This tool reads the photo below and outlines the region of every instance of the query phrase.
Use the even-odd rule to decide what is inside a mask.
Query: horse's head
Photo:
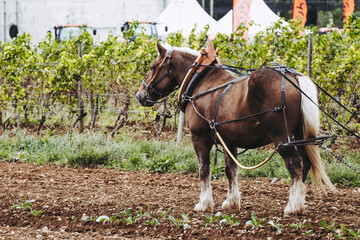
[[[166,50],[161,44],[157,43],[157,46],[159,54],[155,61],[151,64],[150,69],[136,94],[136,97],[142,106],[153,106],[156,101],[166,96],[175,89],[178,84],[177,78],[173,72],[173,62],[172,64],[174,50]]]

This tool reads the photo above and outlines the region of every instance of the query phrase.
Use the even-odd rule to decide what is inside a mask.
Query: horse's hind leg
[[[311,162],[306,151],[306,147],[304,146],[297,146],[297,151],[302,159],[303,161],[303,173],[302,180],[304,184],[306,180],[310,169],[311,167]],[[294,135],[296,140],[300,140],[304,138],[303,137],[302,127],[298,127],[300,128],[294,131]]]
[[[285,161],[285,164],[290,174],[291,178],[291,184],[289,197],[289,201],[284,211],[285,216],[293,214],[303,214],[305,210],[305,200],[306,188],[303,182],[303,160],[299,155],[294,147],[290,147],[280,146],[278,151]]]
[[[196,135],[192,135],[192,140],[194,148],[198,158],[199,166],[199,173],[201,189],[200,200],[198,204],[196,204],[195,209],[196,211],[213,212],[214,204],[212,194],[211,186],[210,157],[210,152],[212,145],[205,138],[200,138]]]
[[[239,210],[240,210],[240,205],[241,195],[239,191],[238,180],[238,175],[237,166],[236,164],[230,157],[226,152],[225,155],[225,164],[226,162],[225,172],[228,179],[228,188],[227,199],[223,202],[222,207],[224,209],[228,209],[233,208]],[[232,151],[233,155],[236,156],[236,149],[235,147]]]

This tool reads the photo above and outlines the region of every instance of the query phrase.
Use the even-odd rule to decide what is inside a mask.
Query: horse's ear
[[[159,53],[161,57],[164,57],[166,53],[166,49],[158,42],[157,43],[157,48]]]

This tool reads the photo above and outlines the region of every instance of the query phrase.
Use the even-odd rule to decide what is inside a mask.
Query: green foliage
[[[33,209],[33,203],[36,201],[34,200],[29,200],[25,202],[20,205],[13,205],[10,209],[10,210],[19,209],[25,210],[28,209],[32,215],[37,216],[39,216],[43,214],[44,212],[43,210],[37,211]]]
[[[69,134],[54,136],[35,137],[24,132],[19,131],[16,137],[6,134],[0,135],[0,158],[8,161],[19,160],[32,162],[40,164],[53,163],[59,165],[70,165],[74,167],[83,166],[87,166],[94,167],[99,164],[101,165],[117,167],[121,169],[133,170],[146,169],[157,172],[173,172],[194,173],[198,172],[198,164],[196,156],[190,143],[177,146],[176,143],[171,141],[166,143],[155,140],[135,140],[137,136],[132,136],[125,133],[119,135],[117,139],[108,139],[105,135],[100,133],[76,134]],[[339,185],[351,187],[360,187],[360,176],[346,166],[342,163],[335,160],[332,154],[324,153],[322,157],[324,161],[325,169],[332,182]],[[283,161],[279,155],[275,155],[267,164],[255,170],[250,171],[239,169],[240,174],[246,178],[250,178],[258,176],[289,179],[288,172]],[[270,154],[264,150],[251,150],[238,157],[239,161],[246,166],[254,165],[262,161]],[[344,160],[356,168],[360,168],[359,161],[359,154],[357,150],[347,149],[343,149]],[[224,160],[222,154],[219,154],[218,165],[211,169],[213,177],[220,178],[224,176]]]
[[[87,148],[79,151],[72,155],[68,155],[68,164],[73,167],[84,166],[96,167],[98,165],[108,165],[110,160],[109,153],[107,152],[99,151],[95,149],[89,148]]]
[[[191,226],[201,227],[202,231],[213,225],[219,226],[221,230],[228,228],[234,227],[243,231],[261,232],[263,227],[270,226],[276,229],[277,234],[281,234],[294,233],[299,234],[299,238],[309,238],[306,236],[313,236],[320,234],[323,236],[328,233],[327,237],[345,239],[358,239],[359,235],[358,231],[350,229],[343,224],[337,225],[333,222],[328,224],[326,220],[319,221],[318,224],[312,225],[309,220],[305,219],[300,222],[287,225],[280,224],[279,218],[274,218],[266,223],[264,218],[258,218],[254,211],[251,215],[251,220],[245,223],[245,226],[240,226],[241,223],[236,214],[229,215],[218,212],[214,214],[205,214],[202,219],[189,217],[190,214],[185,213],[181,213],[179,218],[169,214],[174,210],[170,209],[166,211],[152,212],[149,203],[146,212],[143,212],[142,207],[134,209],[130,207],[125,207],[121,212],[109,215],[102,215],[99,217],[88,217],[85,213],[81,219],[81,220],[88,221],[93,221],[110,224],[115,223],[122,222],[128,225],[136,225],[138,226],[143,224],[151,227],[155,227],[169,222],[176,227],[185,229],[193,227]],[[252,226],[251,230],[247,230],[246,225]],[[198,226],[201,221],[204,225],[204,227]],[[72,216],[73,221],[77,219],[75,216]]]
[[[308,219],[304,219],[303,221],[296,223],[294,223],[290,224],[290,227],[294,228],[301,231],[304,227],[305,228],[313,226],[310,224]]]
[[[235,226],[239,226],[241,222],[240,221],[236,216],[235,214],[227,215],[228,214],[223,214],[220,212],[216,212],[218,213],[205,215],[203,221],[205,225],[205,228],[209,227],[207,226],[216,223],[220,224],[221,228],[222,230],[225,225]]]
[[[277,217],[275,221],[274,220],[270,220],[267,224],[273,226],[275,229],[276,227],[277,232],[280,233],[281,233],[284,226],[283,225],[279,223],[279,219]]]
[[[218,221],[220,220],[222,213],[220,212],[216,212],[218,213],[205,215],[205,219],[204,217],[203,222],[205,223],[205,227],[206,229],[208,225]]]
[[[251,220],[248,220],[246,223],[246,225],[248,225],[252,226],[252,229],[254,229],[260,226],[264,223],[265,219],[263,218],[258,219],[258,218],[255,212],[252,212],[251,215]]]
[[[95,43],[90,34],[85,30],[80,36],[61,42],[55,41],[52,35],[48,34],[45,40],[36,45],[32,45],[30,34],[23,34],[9,42],[0,44],[0,106],[1,114],[14,115],[18,116],[23,115],[27,118],[28,112],[33,112],[33,122],[37,122],[38,114],[42,113],[47,114],[58,107],[72,115],[76,113],[80,97],[78,92],[79,82],[84,89],[80,95],[86,106],[97,96],[102,107],[110,100],[112,95],[118,96],[122,94],[128,97],[132,96],[149,69],[150,64],[157,56],[155,44],[157,40],[141,33],[133,40],[138,22],[134,21],[128,31],[124,32],[123,38],[111,35],[103,42]],[[342,32],[332,32],[322,35],[317,34],[317,28],[299,28],[293,20],[289,20],[289,24],[285,26],[281,21],[275,23],[265,31],[259,33],[250,41],[246,41],[243,37],[246,27],[241,24],[236,32],[229,35],[217,34],[213,41],[215,47],[220,49],[219,57],[225,63],[246,68],[257,68],[275,61],[294,68],[307,74],[307,61],[308,35],[303,33],[314,31],[312,71],[314,80],[333,95],[340,99],[349,109],[356,110],[356,101],[360,91],[358,80],[360,76],[360,70],[356,67],[360,57],[359,49],[360,39],[360,19],[354,18],[349,21]],[[206,46],[207,26],[199,33],[195,34],[196,25],[187,40],[182,36],[181,32],[171,33],[165,41],[174,46],[185,46],[196,49]],[[330,103],[325,95],[320,95],[324,109],[336,116],[341,123],[347,123],[351,115],[339,110],[336,105]],[[352,122],[349,127],[355,131],[360,129],[360,124]],[[135,105],[135,110],[141,112],[146,110]],[[80,57],[79,49],[82,53]]]
[[[100,222],[107,221],[112,222],[110,218],[108,216],[104,215],[101,216],[97,218],[96,217],[96,222]]]
[[[336,225],[335,221],[329,223],[325,220],[322,220],[317,223],[321,232],[326,232],[331,233],[327,236],[331,236],[335,238],[345,239],[358,239],[359,235],[358,231],[353,230],[346,227],[344,224]],[[309,236],[310,236],[317,232],[317,231],[312,224],[310,224],[309,220],[306,219],[300,222],[290,224],[290,227],[295,229],[302,234]]]
[[[222,225],[232,225],[236,226],[240,225],[240,221],[236,216],[235,214],[230,214],[232,215],[223,215],[222,218],[223,218],[219,223]]]
[[[335,228],[335,222],[331,222],[328,226],[327,221],[323,220],[319,222],[319,225],[321,229],[323,229],[333,231]]]
[[[108,96],[121,94],[132,96],[149,69],[149,65],[157,57],[156,40],[141,33],[132,41],[137,24],[136,20],[124,35],[125,41],[117,36],[111,35],[104,41],[97,44],[86,31],[78,37],[62,42],[55,41],[51,33],[36,46],[31,43],[31,35],[23,34],[9,42],[0,44],[0,115],[12,116],[26,115],[29,111],[33,112],[33,122],[37,123],[40,114],[46,114],[50,116],[46,123],[63,124],[68,120],[63,116],[56,118],[50,113],[56,109],[61,109],[59,116],[66,112],[71,116],[77,112],[79,82],[81,82],[84,90],[81,96],[87,106],[93,97],[98,96],[101,110],[117,101]],[[245,26],[241,25],[236,32],[229,35],[218,34],[213,40],[214,46],[220,49],[220,59],[225,63],[247,68],[256,68],[276,61],[307,73],[307,57],[308,37],[304,32],[314,31],[312,69],[313,79],[353,111],[358,111],[356,107],[360,91],[359,84],[360,71],[357,67],[360,57],[359,47],[360,41],[360,19],[351,19],[342,32],[333,32],[323,35],[317,35],[317,28],[307,29],[297,27],[293,21],[289,21],[289,25],[285,26],[279,21],[265,31],[257,34],[252,41],[247,41],[243,38]],[[8,160],[15,159],[25,159],[32,162],[66,164],[76,167],[81,165],[92,166],[99,164],[115,166],[130,170],[146,168],[156,172],[176,171],[189,172],[198,172],[198,166],[195,155],[190,145],[181,146],[180,151],[174,143],[164,144],[154,140],[150,142],[129,140],[127,135],[123,140],[120,133],[117,144],[97,136],[95,144],[86,134],[83,142],[70,135],[35,139],[30,137],[13,140],[17,143],[0,141],[0,157]],[[360,186],[360,177],[327,154],[323,154],[326,170],[333,182],[348,186]],[[280,156],[275,156],[267,165],[252,171],[239,170],[241,174],[248,178],[258,176],[288,178],[289,175]],[[196,49],[206,46],[207,26],[199,34],[195,34],[196,25],[188,39],[184,38],[180,32],[170,34],[166,41],[173,46],[186,46]],[[339,110],[336,104],[329,102],[325,95],[320,94],[322,106],[342,123],[348,125],[354,132],[359,131],[360,124],[350,120],[351,116],[343,110]],[[241,163],[248,166],[256,164],[268,157],[268,151],[261,150],[248,152],[238,157]],[[358,168],[360,155],[350,149],[345,152],[343,159]],[[224,173],[223,161],[219,158],[219,165],[211,168],[213,178],[220,178]],[[134,102],[131,107],[143,117],[147,116],[144,109]],[[148,116],[155,116],[158,109],[154,107]],[[341,129],[333,127],[337,134],[343,134]],[[329,130],[328,126],[324,125],[323,130]],[[79,57],[79,48],[82,53]],[[133,121],[145,121],[137,119]]]
[[[178,219],[174,217],[171,215],[168,216],[168,217],[173,224],[177,227],[182,227],[186,229],[187,228],[191,228],[190,224],[189,226],[189,221],[191,221],[191,219],[189,219],[187,214],[182,213],[181,215],[182,219]]]
[[[164,157],[154,161],[151,161],[148,163],[148,167],[151,171],[160,173],[171,172],[174,166],[174,162],[171,160],[169,156],[166,156]]]

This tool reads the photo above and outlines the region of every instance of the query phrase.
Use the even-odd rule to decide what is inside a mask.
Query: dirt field
[[[307,196],[307,210],[304,216],[283,217],[283,210],[287,202],[289,185],[279,181],[270,184],[271,179],[261,179],[250,181],[240,180],[242,196],[242,208],[240,212],[222,212],[219,218],[211,221],[212,214],[204,213],[197,213],[193,209],[199,198],[199,182],[196,175],[172,174],[155,174],[144,171],[138,172],[126,172],[115,169],[80,169],[62,168],[52,165],[39,166],[32,164],[15,162],[11,163],[0,161],[0,239],[246,239],[333,239],[335,234],[349,234],[349,230],[340,228],[340,223],[349,229],[360,231],[360,188],[345,189],[339,188],[340,193],[319,197],[309,189]],[[215,213],[221,210],[220,206],[226,196],[227,186],[225,180],[212,180],[215,205]],[[30,212],[29,208],[11,209],[16,203],[20,205],[29,200],[36,200],[31,204],[34,211],[45,211],[40,216]],[[266,219],[254,229],[245,223],[251,219],[251,212],[255,212],[258,217]],[[281,233],[275,227],[267,224],[271,219],[282,225]],[[94,218],[104,215],[113,219],[97,222]],[[319,222],[325,220],[330,229],[321,229]],[[331,222],[335,222],[334,227],[329,226]],[[304,220],[308,221],[301,225]]]

